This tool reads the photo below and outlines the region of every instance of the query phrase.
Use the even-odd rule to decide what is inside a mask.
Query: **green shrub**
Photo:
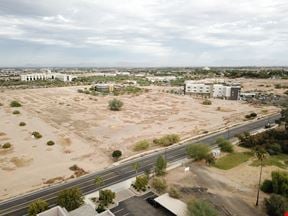
[[[48,203],[45,201],[40,199],[38,200],[37,200],[29,205],[28,211],[28,215],[31,216],[35,216],[42,212],[47,210],[48,208]]]
[[[57,200],[57,204],[64,208],[68,211],[71,211],[78,208],[82,205],[84,204],[84,198],[82,193],[80,189],[76,187],[74,188],[65,189],[58,194]]]
[[[107,189],[105,190],[100,190],[99,195],[99,199],[100,203],[104,206],[107,206],[112,203],[116,196],[115,192],[110,191],[112,190]]]
[[[169,134],[171,135],[166,135],[158,139],[154,139],[153,142],[154,144],[164,146],[166,147],[176,143],[180,141],[180,136],[176,134]]]
[[[234,150],[233,146],[229,141],[222,137],[220,137],[216,140],[216,144],[218,144],[218,145],[221,150],[221,151],[226,152],[232,153]]]
[[[99,213],[99,214],[105,211],[106,210],[104,205],[100,203],[96,209],[97,213]]]
[[[276,155],[282,153],[282,149],[280,144],[274,143],[272,144],[271,144],[266,148],[268,153],[271,155]]]
[[[20,111],[16,110],[12,112],[14,113],[12,114],[16,115],[20,114]]]
[[[282,196],[276,194],[272,194],[267,200],[267,197],[264,201],[266,209],[267,214],[270,216],[283,216],[286,211],[288,211],[288,203],[286,198]]]
[[[180,194],[178,190],[176,188],[172,187],[171,187],[169,191],[169,196],[173,198],[178,199],[180,198]]]
[[[49,146],[51,146],[55,144],[55,142],[51,140],[49,140],[46,144]]]
[[[109,103],[109,109],[113,111],[120,111],[123,105],[123,102],[117,99],[112,99],[114,100],[110,100]]]
[[[148,140],[142,140],[140,141],[135,144],[133,149],[135,150],[133,151],[139,151],[148,149],[150,144]]]
[[[153,178],[152,183],[152,187],[159,193],[161,193],[165,191],[167,187],[167,184],[165,179],[156,177],[157,178]]]
[[[120,150],[116,150],[112,152],[112,158],[117,160],[122,156],[122,152]]]
[[[32,131],[32,136],[37,139],[38,139],[42,138],[42,136],[39,132],[35,131],[33,133]]]
[[[288,198],[288,172],[280,171],[273,171],[271,175],[272,175],[272,181],[273,189],[273,193],[282,195]]]
[[[3,144],[2,147],[3,149],[7,149],[12,147],[12,144],[7,142],[8,143]]]
[[[212,105],[212,101],[205,99],[207,100],[205,100],[201,103],[204,105]]]
[[[264,180],[264,181],[261,186],[261,190],[266,193],[272,193],[273,191],[273,185],[271,180],[266,180],[268,179]]]
[[[198,200],[192,202],[190,202],[187,204],[188,212],[188,216],[217,216],[219,215],[217,211],[206,201]]]
[[[136,180],[134,185],[136,190],[142,190],[146,189],[146,187],[148,184],[148,177],[145,175],[140,175],[142,176],[138,176],[137,175]]]
[[[189,157],[190,155],[190,157],[195,159],[196,160],[201,160],[206,159],[210,152],[210,150],[208,146],[204,144],[191,144],[191,145],[187,147],[187,153]]]
[[[22,106],[20,102],[16,101],[12,101],[10,104],[10,107],[21,107]]]
[[[20,121],[19,126],[26,126],[26,123],[25,122],[21,122]]]

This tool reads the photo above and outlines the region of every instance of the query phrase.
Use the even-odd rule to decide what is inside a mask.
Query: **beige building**
[[[22,74],[20,76],[21,81],[28,81],[45,80],[52,80],[56,79],[60,80],[64,82],[69,82],[73,80],[75,78],[77,78],[77,76],[66,74],[58,73],[54,73],[49,70],[46,70],[48,71],[38,73],[34,73]]]

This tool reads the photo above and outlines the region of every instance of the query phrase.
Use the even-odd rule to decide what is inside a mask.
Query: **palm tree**
[[[136,176],[140,167],[140,164],[137,162],[136,161],[133,165],[132,164],[133,168],[135,170]]]
[[[95,179],[95,183],[97,187],[99,187],[103,185],[104,183],[104,181],[102,177],[101,176],[97,176]]]
[[[262,170],[263,166],[263,160],[267,157],[267,153],[263,147],[257,146],[254,151],[255,155],[260,162],[260,173],[258,186],[257,197],[256,202],[256,206],[258,206],[259,202],[260,185],[261,185]]]

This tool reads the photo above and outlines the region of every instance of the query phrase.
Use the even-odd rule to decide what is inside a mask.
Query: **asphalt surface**
[[[231,138],[244,132],[250,132],[264,127],[267,122],[273,122],[281,117],[279,113],[272,116],[256,120],[243,125],[227,128],[227,130],[209,135],[207,134],[200,138],[187,141],[185,143],[174,145],[163,150],[151,153],[151,154],[134,159],[113,167],[109,168],[65,182],[41,189],[40,190],[23,195],[1,202],[0,203],[0,216],[19,216],[27,214],[28,205],[40,198],[47,201],[51,207],[55,205],[57,200],[57,196],[60,191],[66,189],[73,187],[79,187],[84,194],[88,194],[103,188],[128,179],[135,176],[135,171],[133,168],[133,164],[137,161],[140,165],[140,169],[138,170],[138,174],[145,171],[145,170],[152,169],[158,156],[163,155],[169,163],[186,158],[186,149],[189,144],[201,143],[209,145],[213,145],[216,139],[220,136],[227,138]],[[96,186],[94,182],[97,175],[100,176],[104,179],[104,185],[100,187]],[[18,181],[21,185],[21,180]]]
[[[139,215],[152,216],[175,216],[175,214],[173,214],[161,206],[160,205],[157,209],[146,201],[149,198],[155,199],[158,196],[153,193],[154,192],[149,192],[141,196],[135,196],[128,199],[124,201],[120,202],[118,206],[111,209],[109,210],[116,216],[135,216]]]

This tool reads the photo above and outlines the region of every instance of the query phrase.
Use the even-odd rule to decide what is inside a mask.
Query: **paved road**
[[[186,158],[186,149],[187,145],[195,143],[204,143],[208,145],[214,145],[216,137],[222,136],[226,138],[230,138],[236,135],[247,131],[249,132],[263,127],[268,121],[272,122],[280,118],[280,113],[272,116],[250,122],[246,124],[230,128],[222,132],[204,136],[204,137],[188,141],[180,145],[176,145],[166,149],[149,154],[110,168],[97,172],[63,183],[52,186],[5,201],[0,203],[0,216],[19,216],[27,214],[27,207],[32,202],[40,198],[45,200],[49,203],[51,207],[55,205],[56,201],[57,195],[61,190],[77,186],[81,189],[84,194],[87,194],[98,190],[104,187],[106,187],[125,180],[135,176],[135,172],[132,166],[136,161],[140,164],[140,168],[138,174],[145,171],[145,170],[153,168],[156,160],[159,155],[164,155],[169,162],[171,162]],[[101,187],[97,187],[94,182],[96,176],[102,176],[105,184]]]

